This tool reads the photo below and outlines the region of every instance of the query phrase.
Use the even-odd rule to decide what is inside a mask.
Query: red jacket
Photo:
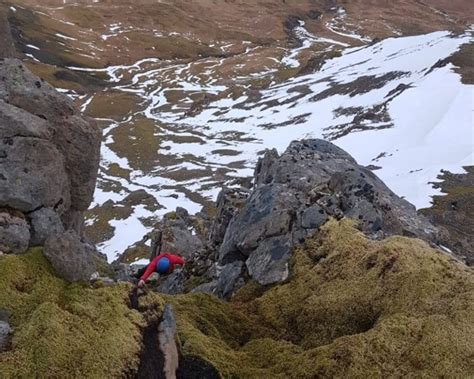
[[[169,268],[167,273],[170,273],[174,271],[175,267],[175,265],[184,265],[185,263],[184,259],[176,255],[175,255],[168,253],[162,253],[153,259],[148,266],[144,273],[140,279],[144,281],[147,280],[150,275],[155,271],[157,262],[160,258],[165,257],[169,259],[170,264],[170,268]]]

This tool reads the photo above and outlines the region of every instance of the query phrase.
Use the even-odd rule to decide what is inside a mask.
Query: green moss
[[[104,277],[115,278],[115,273],[113,269],[109,263],[103,258],[96,255],[92,256],[96,270],[100,276]]]
[[[310,378],[316,377],[427,376],[468,376],[474,374],[474,363],[471,359],[474,353],[474,279],[472,270],[460,265],[421,241],[402,237],[393,237],[380,242],[367,240],[349,221],[338,222],[332,221],[327,224],[317,236],[295,251],[292,264],[291,280],[285,284],[274,286],[263,293],[259,286],[247,285],[230,304],[224,304],[205,295],[186,295],[169,300],[175,303],[183,354],[202,357],[217,368],[223,377],[287,377]]]
[[[11,324],[14,330],[11,350],[0,354],[2,376],[7,377],[118,377],[123,372],[135,368],[138,363],[138,352],[140,348],[140,328],[145,322],[138,312],[130,310],[127,305],[129,286],[119,285],[95,290],[80,284],[68,284],[54,275],[40,248],[33,250],[22,256],[8,256],[0,258],[0,307],[11,312]]]
[[[468,377],[474,375],[474,277],[471,270],[430,247],[422,241],[403,237],[394,237],[381,241],[367,240],[349,221],[331,221],[301,248],[295,250],[291,264],[291,278],[287,283],[269,287],[247,284],[229,304],[206,294],[190,294],[174,296],[159,296],[151,291],[140,299],[140,313],[130,310],[127,306],[128,285],[118,285],[94,290],[79,284],[70,285],[55,277],[38,248],[23,256],[7,256],[0,259],[0,308],[5,308],[12,313],[11,323],[15,330],[11,350],[0,355],[2,372],[8,377],[53,376],[118,377],[137,368],[140,345],[140,327],[158,318],[165,302],[173,303],[177,320],[180,351],[186,358],[198,357],[215,367],[222,377],[251,378],[380,377],[406,376],[433,377]]]

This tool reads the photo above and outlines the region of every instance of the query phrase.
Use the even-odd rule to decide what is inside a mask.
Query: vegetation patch
[[[0,354],[2,377],[118,377],[123,372],[137,367],[141,336],[140,331],[144,324],[144,320],[138,312],[130,310],[127,306],[129,286],[123,285],[94,289],[82,284],[68,284],[55,276],[50,266],[42,254],[41,248],[36,248],[21,256],[5,256],[0,259],[0,307],[11,312],[10,322],[14,330],[11,350]]]
[[[393,376],[415,375],[426,376],[468,376],[474,374],[474,364],[471,358],[474,352],[474,276],[471,270],[430,247],[422,241],[401,237],[394,237],[381,241],[369,241],[347,221],[331,221],[303,247],[294,252],[291,281],[266,290],[250,283],[239,292],[231,304],[225,304],[207,295],[186,295],[168,299],[175,305],[178,322],[178,329],[183,355],[200,357],[217,369],[223,377],[294,377],[303,378],[326,377]]]

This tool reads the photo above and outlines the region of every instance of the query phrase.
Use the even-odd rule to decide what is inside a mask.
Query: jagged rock
[[[180,255],[187,259],[191,257],[196,252],[203,248],[204,244],[198,233],[192,218],[184,208],[179,208],[178,206],[177,211],[167,214],[164,218],[157,228],[157,229],[162,231],[162,246],[161,251]]]
[[[414,206],[397,196],[371,171],[361,166],[346,152],[329,142],[321,140],[294,141],[280,157],[275,150],[268,151],[258,163],[255,172],[255,186],[245,204],[236,214],[229,223],[219,253],[219,262],[223,265],[237,261],[245,261],[250,277],[261,284],[269,284],[286,280],[288,276],[288,261],[294,246],[302,242],[329,218],[349,217],[358,221],[360,229],[369,237],[378,239],[391,235],[404,235],[417,237],[432,242],[437,240],[438,231],[423,217],[418,216]]]
[[[290,232],[292,221],[295,217],[295,211],[298,207],[298,200],[295,196],[295,193],[291,191],[284,185],[278,184],[272,185],[262,184],[253,191],[244,206],[240,211],[231,221],[225,235],[224,241],[220,249],[219,261],[224,264],[247,257],[258,248],[262,240],[266,238],[285,234]]]
[[[239,261],[235,261],[224,266],[216,282],[216,286],[213,292],[220,297],[225,299],[230,297],[237,289],[241,287],[244,283],[241,277],[243,269],[243,262]]]
[[[156,290],[161,293],[173,295],[185,292],[184,291],[184,282],[185,278],[182,270],[177,269],[173,272],[163,279],[160,283]]]
[[[9,314],[6,310],[0,309],[0,353],[6,350],[8,346],[9,342],[9,337],[12,330],[11,329],[9,322]]]
[[[0,212],[0,251],[8,253],[23,253],[28,249],[28,245],[30,238],[30,231],[29,226],[25,219],[11,214],[7,212]]]
[[[117,261],[114,261],[111,265],[111,266],[114,271],[114,275],[117,281],[127,282],[131,282],[133,281],[132,274],[133,274],[132,269],[128,264],[121,263]]]
[[[177,331],[175,315],[171,304],[165,304],[161,321],[158,327],[158,338],[160,350],[164,357],[163,374],[166,379],[171,379],[176,378],[176,373],[179,363],[179,359],[178,348],[176,342],[176,335]]]
[[[230,221],[235,214],[243,205],[248,196],[249,191],[245,189],[225,188],[219,193],[217,200],[217,206],[216,215],[211,226],[209,239],[211,243],[217,246],[221,244],[224,238],[226,230]]]
[[[61,153],[65,160],[64,164],[71,187],[70,191],[72,206],[74,210],[86,210],[92,200],[97,175],[100,152],[101,134],[99,129],[93,121],[84,119],[78,112],[69,98],[57,92],[54,88],[31,73],[23,66],[19,60],[7,59],[0,66],[0,76],[7,78],[0,83],[0,98],[12,105],[46,120],[52,133],[51,141]]]
[[[40,210],[33,212],[28,215],[30,221],[31,229],[31,233],[30,246],[43,245],[49,235],[59,233],[65,231],[59,215],[53,210],[49,208],[41,208]]]
[[[52,235],[46,240],[44,248],[44,254],[55,270],[57,275],[71,282],[78,281],[88,281],[92,275],[96,270],[91,253],[87,252],[85,247],[80,238],[74,231],[68,231],[66,232]]]
[[[292,248],[291,239],[287,236],[280,236],[266,239],[260,243],[256,250],[250,255],[246,262],[246,265],[250,276],[260,284],[265,285],[283,281],[288,278],[289,272],[288,262],[291,255]]]

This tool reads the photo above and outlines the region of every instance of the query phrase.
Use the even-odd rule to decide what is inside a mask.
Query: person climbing
[[[174,270],[176,265],[184,266],[185,261],[182,257],[168,253],[162,253],[155,257],[146,268],[144,272],[141,276],[138,283],[138,288],[142,288],[145,284],[145,282],[152,273],[156,272],[161,275],[166,275],[172,273]]]

